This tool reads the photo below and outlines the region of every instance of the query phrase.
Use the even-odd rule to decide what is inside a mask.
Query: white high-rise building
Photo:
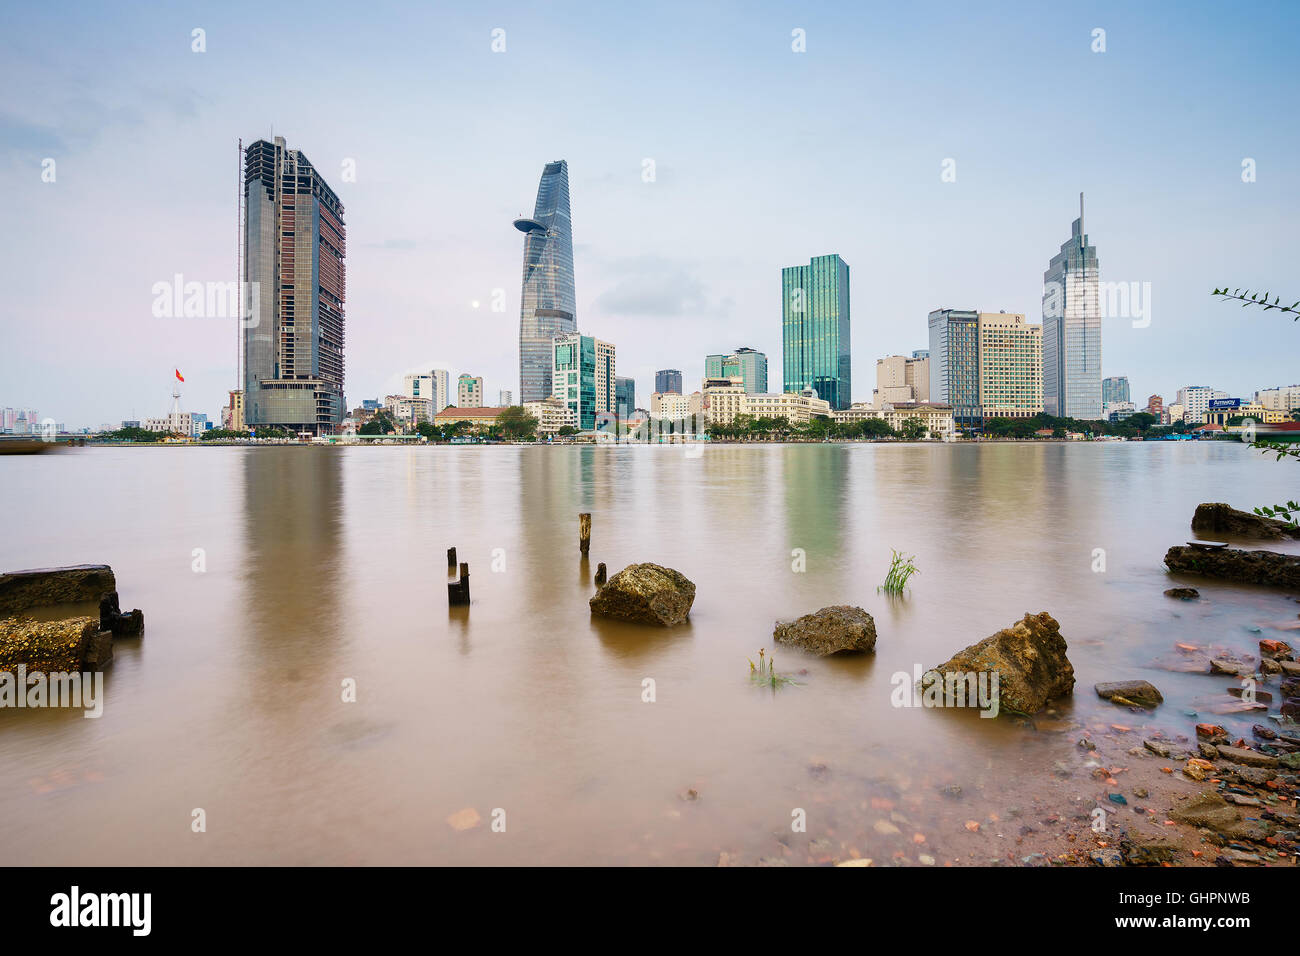
[[[403,393],[408,398],[432,400],[433,415],[450,405],[449,393],[450,374],[447,370],[434,369],[428,373],[416,373],[405,375]]]
[[[1261,390],[1255,392],[1255,402],[1266,409],[1287,412],[1300,407],[1300,385],[1290,385]]]
[[[1203,424],[1211,400],[1229,398],[1226,392],[1216,390],[1207,386],[1190,385],[1179,389],[1177,393],[1176,404],[1183,406],[1183,420],[1190,424]]]
[[[470,408],[483,407],[483,380],[482,376],[474,377],[466,373],[459,376],[457,390],[457,400],[456,404],[458,408]]]

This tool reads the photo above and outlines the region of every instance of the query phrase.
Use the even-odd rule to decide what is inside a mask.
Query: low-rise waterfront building
[[[577,428],[576,414],[567,403],[553,396],[540,401],[522,403],[524,410],[538,421],[537,434],[540,436],[553,435],[566,426]]]
[[[908,420],[918,420],[924,427],[929,437],[944,440],[951,440],[955,434],[953,407],[949,404],[932,402],[901,402],[897,403],[884,403],[879,407],[865,403],[855,403],[848,408],[834,412],[833,416],[836,422],[855,422],[867,419],[878,419],[884,421],[893,430],[900,431]]]
[[[470,427],[470,431],[485,431],[490,426],[496,424],[500,415],[505,409],[501,407],[466,407],[450,406],[435,414],[433,420],[434,425],[442,426],[458,423],[463,423]]]

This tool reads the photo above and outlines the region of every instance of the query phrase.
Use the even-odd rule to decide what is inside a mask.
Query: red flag
[[[178,381],[185,382],[184,378],[181,374],[178,369],[174,371]]]

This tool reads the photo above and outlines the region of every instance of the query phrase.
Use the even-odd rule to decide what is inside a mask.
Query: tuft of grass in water
[[[758,665],[756,666],[753,661],[749,659],[751,682],[759,686],[775,688],[788,685],[798,685],[798,681],[791,677],[777,674],[774,667],[774,658],[765,659],[765,648],[760,648]]]
[[[891,549],[892,556],[890,569],[883,585],[878,587],[878,591],[894,594],[901,594],[905,589],[908,579],[914,574],[919,573],[919,569],[913,564],[914,556],[904,557],[899,551]]]

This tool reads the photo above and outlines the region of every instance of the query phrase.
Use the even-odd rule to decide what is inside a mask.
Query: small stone
[[[1119,703],[1132,704],[1143,707],[1153,707],[1163,702],[1163,696],[1159,690],[1149,682],[1144,680],[1097,683],[1094,688],[1099,697]]]
[[[1249,766],[1269,768],[1276,768],[1279,764],[1279,758],[1238,747],[1223,745],[1218,747],[1219,755],[1224,759]]]

